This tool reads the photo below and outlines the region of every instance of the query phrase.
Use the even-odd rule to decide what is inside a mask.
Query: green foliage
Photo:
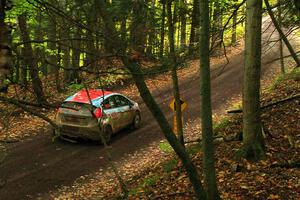
[[[151,186],[155,185],[158,180],[159,180],[160,176],[156,175],[153,176],[145,179],[144,180],[144,181],[142,185],[144,187]]]
[[[18,16],[25,13],[28,15],[26,16],[35,16],[36,10],[33,4],[28,3],[28,1],[26,0],[13,0],[13,9],[7,12],[7,20],[11,22],[16,20],[17,16]]]
[[[300,76],[300,70],[297,68],[295,68],[295,69],[288,73],[279,75],[272,84],[270,88],[271,91],[276,89],[278,85],[279,85],[283,82],[288,79],[292,79],[296,77]]]
[[[222,118],[220,121],[214,124],[213,125],[213,129],[217,131],[218,130],[223,128],[229,124],[230,122],[231,121],[227,118]]]
[[[139,188],[133,188],[129,190],[129,195],[132,196],[138,196],[139,192]]]
[[[75,83],[71,84],[69,87],[70,93],[73,93],[78,91],[79,90],[83,89],[85,87],[81,84]]]
[[[160,142],[159,147],[162,152],[167,153],[172,153],[173,151],[173,149],[168,142]]]
[[[145,188],[152,186],[156,184],[160,178],[160,176],[156,174],[157,175],[154,175],[150,177],[145,178],[139,186],[135,188],[130,189],[129,191],[129,195],[138,196],[139,196],[140,191],[141,192],[147,192],[147,189]]]
[[[197,144],[187,147],[187,151],[190,155],[194,155],[199,152],[203,150],[202,149],[201,143],[197,143]]]
[[[125,81],[131,78],[127,70],[122,70],[124,69],[116,70],[112,69],[107,71],[109,72],[104,76],[101,77],[101,81],[98,83],[101,85],[109,85],[124,84]]]
[[[164,172],[169,173],[172,171],[173,171],[173,169],[177,166],[178,162],[176,159],[171,159],[173,160],[170,160],[163,164],[163,166]]]

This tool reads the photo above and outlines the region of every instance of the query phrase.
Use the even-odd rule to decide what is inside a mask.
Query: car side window
[[[103,104],[102,102],[102,107],[105,109],[111,109],[117,107],[116,104],[115,99],[112,97],[114,96],[110,97],[104,100]]]
[[[118,95],[116,95],[115,98],[118,108],[119,107],[130,105],[131,103],[128,99],[122,96]]]

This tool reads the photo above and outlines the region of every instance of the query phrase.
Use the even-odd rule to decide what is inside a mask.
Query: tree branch
[[[47,122],[55,128],[58,128],[57,124],[52,120],[39,112],[37,112],[27,107],[23,104],[21,103],[17,100],[9,98],[2,96],[0,96],[0,101],[5,102],[12,104],[21,108],[25,111],[29,113],[42,119]]]
[[[281,100],[279,100],[275,102],[270,103],[260,107],[262,108],[260,109],[264,109],[272,106],[277,105],[281,103],[282,103],[293,100],[294,99],[300,98],[300,93],[295,95],[294,95]],[[244,111],[241,109],[235,109],[231,110],[228,110],[227,113],[241,113]]]

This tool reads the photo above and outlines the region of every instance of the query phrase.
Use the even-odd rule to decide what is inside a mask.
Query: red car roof
[[[84,89],[80,91],[68,98],[67,99],[66,101],[70,101],[82,103],[90,103],[89,100],[89,98],[85,89]],[[105,96],[112,93],[113,92],[105,90],[97,89],[89,89],[88,91],[90,98],[91,101],[102,96]]]

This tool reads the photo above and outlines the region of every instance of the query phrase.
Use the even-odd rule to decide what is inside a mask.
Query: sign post
[[[178,133],[177,126],[176,112],[175,99],[173,98],[170,103],[169,106],[173,111],[174,112],[173,125],[173,131],[176,135]],[[181,106],[180,108],[182,112],[186,109],[188,105],[185,101],[181,100],[180,99]],[[183,122],[183,114],[182,116],[182,124]]]

